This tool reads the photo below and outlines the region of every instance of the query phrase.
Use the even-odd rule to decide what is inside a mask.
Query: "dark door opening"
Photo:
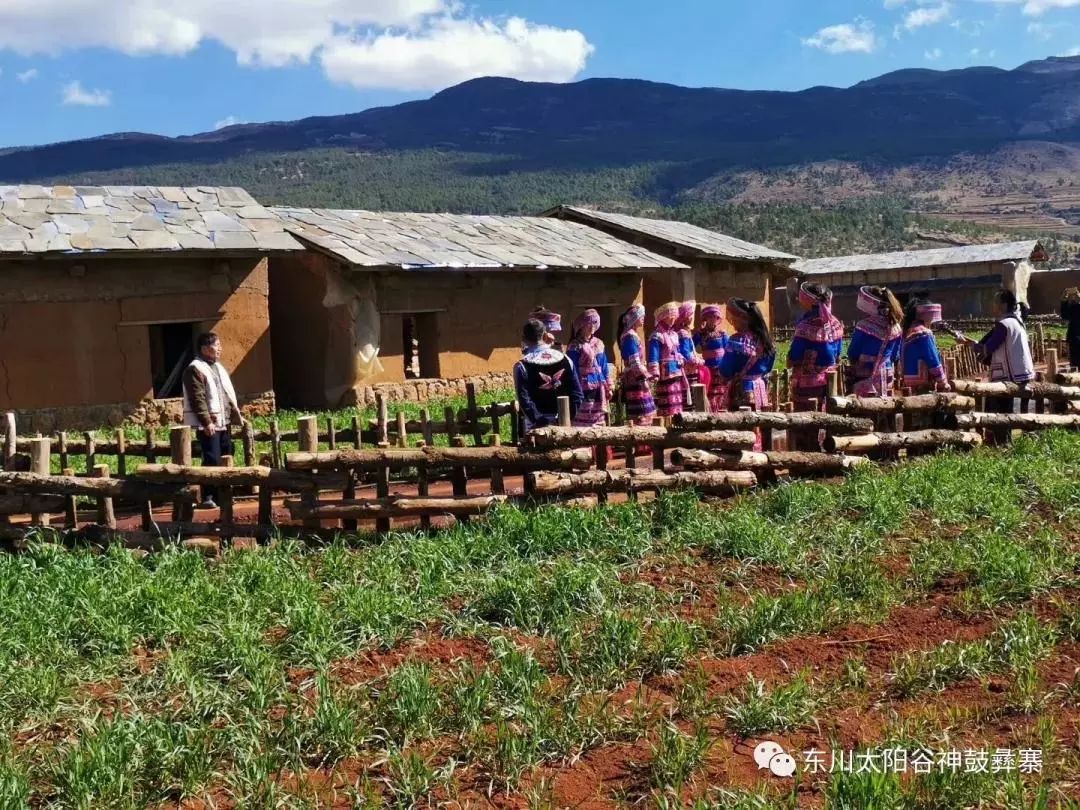
[[[157,399],[172,398],[182,396],[182,375],[184,368],[192,361],[196,323],[169,323],[149,325],[149,336],[153,396]]]
[[[440,377],[439,337],[437,313],[418,313],[402,317],[402,334],[404,373],[406,379],[435,379]]]

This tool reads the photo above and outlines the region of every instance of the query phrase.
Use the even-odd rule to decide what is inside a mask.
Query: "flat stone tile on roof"
[[[625,231],[653,238],[671,245],[689,249],[698,253],[702,258],[720,258],[747,261],[775,261],[781,263],[795,261],[798,257],[681,221],[655,219],[601,211],[572,206],[560,206],[544,214],[555,219],[559,213],[568,213],[599,224],[606,224]]]
[[[116,186],[88,187],[20,185],[0,187],[0,258],[55,253],[158,252],[249,251],[255,253],[301,250],[303,246],[287,233],[281,221],[241,188]]]
[[[284,220],[289,232],[355,267],[400,267],[407,269],[465,268],[602,269],[619,270],[685,268],[684,264],[621,241],[579,223],[537,217],[376,212],[282,207],[270,209]]]
[[[793,270],[806,275],[816,275],[849,272],[861,272],[997,262],[1029,260],[1043,248],[1037,240],[1026,241],[883,253],[857,255],[801,260],[793,266]]]

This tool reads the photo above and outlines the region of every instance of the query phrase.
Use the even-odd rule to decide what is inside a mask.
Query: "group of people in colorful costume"
[[[705,384],[711,411],[769,408],[768,376],[773,369],[777,353],[765,319],[756,302],[731,297],[725,308],[711,303],[700,308],[701,325],[695,329],[696,301],[670,302],[655,309],[653,332],[644,338],[646,308],[635,303],[621,315],[618,325],[618,349],[623,366],[618,378],[605,344],[597,337],[601,315],[591,308],[574,319],[570,343],[565,349],[555,336],[561,331],[561,316],[542,307],[533,311],[523,333],[523,357],[515,367],[515,379],[527,429],[557,423],[557,397],[569,397],[574,426],[605,425],[618,389],[629,424],[650,425],[656,417],[668,418],[691,406],[692,385]],[[847,347],[847,390],[858,397],[892,397],[899,373],[903,387],[917,393],[948,390],[950,382],[931,327],[941,320],[941,306],[917,294],[903,307],[888,287],[864,286],[858,291],[857,307],[864,317],[856,323]],[[807,281],[799,287],[800,314],[786,360],[791,372],[792,399],[798,411],[825,407],[828,376],[840,367],[846,328],[832,313],[832,292],[823,285]],[[991,367],[991,378],[1024,382],[1034,376],[1021,317],[1014,294],[1002,289],[995,298],[996,327],[978,342],[964,338]],[[724,328],[725,319],[734,328],[730,335]]]

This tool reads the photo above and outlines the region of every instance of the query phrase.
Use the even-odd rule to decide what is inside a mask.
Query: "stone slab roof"
[[[558,217],[567,215],[599,225],[607,225],[626,232],[655,239],[674,247],[691,251],[699,257],[725,259],[740,261],[767,261],[783,264],[794,262],[798,257],[726,235],[722,233],[679,221],[654,219],[569,206],[559,206],[546,212],[544,216]]]
[[[885,270],[910,269],[1011,261],[1045,261],[1047,257],[1043,248],[1037,240],[955,247],[801,260],[792,267],[796,272],[806,275],[814,275]]]
[[[544,217],[398,213],[280,207],[271,209],[295,236],[354,267],[399,267],[403,269],[459,268],[464,269],[562,269],[625,270],[685,268],[683,264],[648,251],[581,224]]]
[[[242,189],[225,187],[53,186],[0,186],[0,258],[46,255],[223,251],[263,253],[303,249],[301,245],[287,233],[281,221]]]

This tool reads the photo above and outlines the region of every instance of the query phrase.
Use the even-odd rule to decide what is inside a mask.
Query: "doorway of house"
[[[433,312],[407,314],[402,317],[402,335],[404,374],[406,379],[434,379],[440,377],[438,313]]]
[[[153,394],[156,399],[172,398],[182,396],[182,371],[191,361],[194,356],[194,342],[197,324],[192,322],[183,323],[166,323],[149,325],[149,340]]]

